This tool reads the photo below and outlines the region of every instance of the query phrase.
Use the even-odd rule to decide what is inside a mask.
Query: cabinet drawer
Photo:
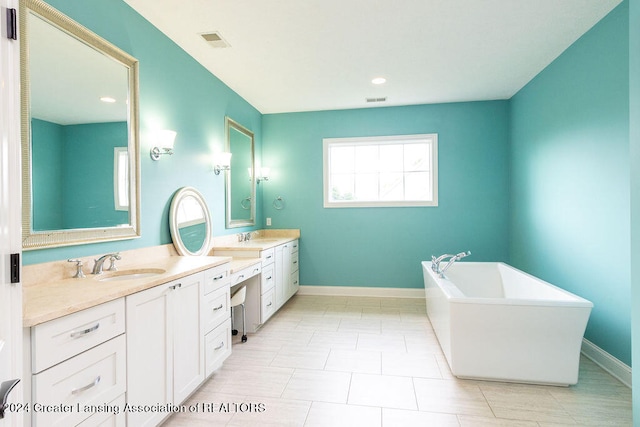
[[[262,264],[263,267],[274,262],[275,258],[275,248],[272,248],[261,251],[260,256],[261,256]]]
[[[34,405],[32,416],[35,426],[68,426],[75,425],[91,415],[91,411],[84,411],[85,405],[93,405],[97,406],[112,401],[125,392],[126,388],[126,353],[125,336],[121,335],[40,373],[32,376],[32,394]],[[56,408],[60,410],[48,412],[45,408]],[[36,404],[43,406],[36,408]]]
[[[262,269],[261,264],[257,263],[254,265],[252,265],[234,273],[231,276],[231,286],[234,286],[260,273]]]
[[[205,320],[204,324],[205,328],[205,333],[210,331],[216,327],[226,319],[230,319],[230,287],[225,286],[205,296],[204,301],[204,307]]]
[[[107,405],[102,406],[105,410],[104,412],[96,413],[77,425],[77,427],[126,427],[126,414],[123,409],[124,409],[126,401],[124,393],[123,394]]]
[[[275,294],[275,288],[273,288],[262,295],[261,302],[261,323],[264,323],[268,319],[274,314],[276,309]]]
[[[229,263],[227,263],[222,265],[205,271],[205,275],[204,292],[205,295],[229,283]]]
[[[291,271],[294,272],[299,270],[299,253],[297,252],[295,252],[291,254]]]
[[[205,335],[205,364],[206,362],[205,374],[208,378],[214,371],[220,367],[225,359],[228,358],[232,351],[231,340],[231,321],[229,317],[225,322],[221,324],[212,331]]]
[[[274,277],[275,267],[274,263],[262,268],[261,283],[261,294],[263,294],[274,287],[275,280]]]
[[[41,371],[125,332],[125,308],[124,297],[115,300],[41,324],[33,327],[31,332],[32,360],[32,372],[36,373]]]
[[[291,274],[291,295],[295,294],[299,289],[299,271],[296,271]]]

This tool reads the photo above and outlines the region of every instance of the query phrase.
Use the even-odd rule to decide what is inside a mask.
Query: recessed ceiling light
[[[383,77],[379,77],[372,79],[372,81],[371,82],[376,85],[384,84],[386,81],[387,80]]]
[[[101,101],[107,103],[114,103],[117,101],[114,98],[105,96],[100,98]]]

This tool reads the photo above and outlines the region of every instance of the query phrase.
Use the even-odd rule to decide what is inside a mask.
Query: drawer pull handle
[[[181,288],[182,284],[180,283],[177,284],[169,287],[174,290],[178,288]]]
[[[272,257],[272,255],[270,255],[265,258],[267,259],[271,259]]]
[[[218,346],[214,348],[214,351],[216,351],[224,347],[224,342],[221,342],[219,346],[218,344]]]
[[[299,261],[294,261],[293,264],[297,264],[298,262]]]
[[[214,282],[215,281],[222,279],[224,276],[224,274],[220,274],[222,275],[213,278]]]
[[[85,391],[98,385],[102,377],[98,376],[97,376],[93,382],[87,385],[80,388],[74,389],[70,393],[74,395]]]
[[[213,311],[216,311],[223,308],[223,304],[220,304],[220,306],[213,308]]]
[[[271,280],[272,278],[272,276],[270,276],[266,278],[268,279],[266,280]]]
[[[254,268],[254,273],[256,273],[260,271],[259,267],[258,269],[257,267],[255,270]]]
[[[83,330],[77,331],[72,332],[70,335],[72,338],[76,338],[80,336],[83,336],[87,334],[95,331],[99,329],[100,323],[98,323],[93,326],[89,328]]]
[[[239,277],[238,275],[237,281],[239,281],[245,277],[244,275],[240,275]]]
[[[272,302],[270,302],[265,306],[270,307],[272,304]]]

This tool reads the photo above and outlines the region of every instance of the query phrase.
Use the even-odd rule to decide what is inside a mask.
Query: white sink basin
[[[102,282],[105,281],[115,281],[132,280],[151,277],[163,274],[167,271],[163,269],[150,268],[148,269],[141,269],[125,270],[112,273],[99,278],[98,280]]]

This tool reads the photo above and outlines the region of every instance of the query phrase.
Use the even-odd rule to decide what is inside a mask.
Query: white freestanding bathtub
[[[593,304],[588,301],[503,263],[459,262],[452,265],[441,279],[432,269],[430,260],[422,262],[425,287],[427,313],[452,372],[456,376],[462,378],[568,386],[577,383],[581,343]]]

